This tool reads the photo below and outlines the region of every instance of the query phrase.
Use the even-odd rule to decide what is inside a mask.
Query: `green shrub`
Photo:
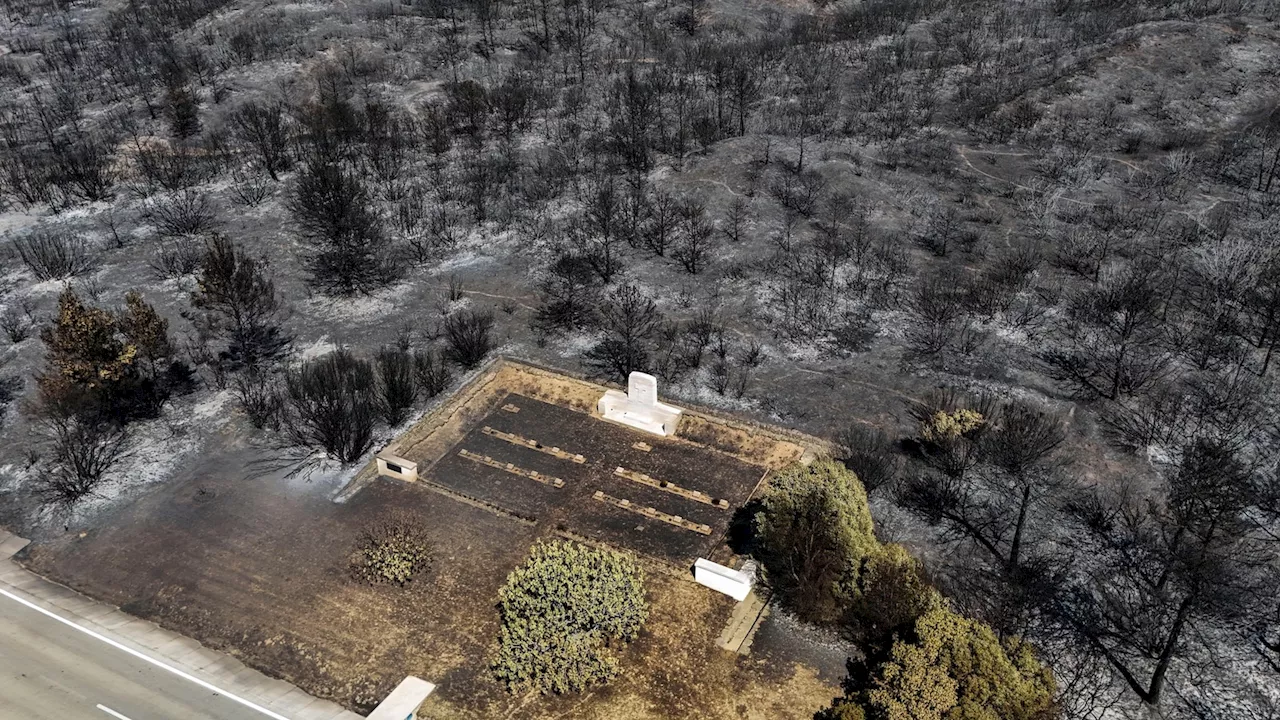
[[[963,477],[977,462],[980,456],[981,441],[994,425],[991,421],[996,411],[996,404],[990,396],[967,397],[950,390],[929,392],[922,403],[912,405],[907,412],[919,423],[918,441],[922,459],[929,465],[950,477]]]
[[[353,575],[358,579],[371,584],[380,584],[384,583],[404,586],[430,569],[433,556],[433,547],[424,528],[418,520],[405,514],[396,514],[375,524],[363,533],[352,566]]]
[[[988,625],[960,616],[941,603],[919,617],[912,632],[894,642],[889,658],[876,669],[870,687],[853,693],[835,707],[860,706],[869,720],[1049,720],[1058,716],[1054,700],[1056,686],[1051,672],[1036,660],[1029,646],[1015,637],[1002,642]]]
[[[921,563],[899,544],[887,544],[882,546],[866,560],[859,576],[856,595],[851,605],[848,620],[858,631],[868,648],[887,649],[895,636],[912,627],[920,617],[943,602],[941,595],[929,584]]]
[[[513,692],[535,690],[545,693],[577,692],[610,679],[619,671],[614,648],[635,638],[648,613],[644,590],[644,572],[630,555],[559,541],[536,544],[526,564],[510,574],[498,597],[502,625],[492,666],[495,676]]]
[[[802,618],[819,622],[836,622],[843,616],[856,595],[858,573],[865,560],[874,554],[879,546],[874,534],[866,493],[855,475],[840,464],[829,459],[819,459],[808,465],[795,464],[781,471],[771,479],[761,501],[761,509],[755,517],[757,552],[765,569],[767,582],[780,598]]]

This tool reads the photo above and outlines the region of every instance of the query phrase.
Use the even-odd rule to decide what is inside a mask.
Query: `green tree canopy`
[[[857,593],[849,610],[849,624],[857,628],[865,651],[871,653],[888,649],[897,635],[910,630],[921,616],[944,602],[942,596],[928,582],[921,563],[899,544],[885,544],[867,558],[858,577]]]
[[[892,647],[889,658],[876,669],[869,687],[854,692],[827,713],[831,718],[858,717],[858,709],[869,720],[1049,720],[1058,716],[1054,698],[1056,687],[1051,671],[1036,660],[1029,645],[1014,637],[1001,642],[989,626],[957,614],[940,603],[917,619],[913,632],[898,639]]]
[[[858,575],[865,560],[875,554],[879,546],[874,534],[866,492],[854,474],[842,465],[829,459],[819,459],[808,465],[794,464],[772,477],[762,498],[761,507],[755,518],[759,556],[763,563],[769,584],[780,597],[804,619],[821,622],[834,622],[839,620],[856,595]]]
[[[498,598],[502,625],[492,666],[495,676],[514,692],[524,690],[559,693],[576,692],[606,681],[618,673],[618,661],[613,651],[616,646],[634,639],[648,614],[643,571],[630,555],[562,541],[535,544],[527,564],[511,573]]]

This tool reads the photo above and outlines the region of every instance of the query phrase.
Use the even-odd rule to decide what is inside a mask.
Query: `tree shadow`
[[[730,520],[727,536],[727,541],[730,548],[736,555],[753,556],[757,550],[754,518],[762,509],[761,500],[753,499],[737,509]]]

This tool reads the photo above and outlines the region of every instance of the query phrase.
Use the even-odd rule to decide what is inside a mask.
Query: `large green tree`
[[[757,553],[764,566],[768,583],[784,602],[805,619],[820,622],[835,622],[841,618],[857,593],[857,578],[864,562],[880,548],[874,534],[866,493],[856,476],[842,465],[830,459],[819,459],[808,465],[796,464],[784,469],[771,478],[755,518]]]

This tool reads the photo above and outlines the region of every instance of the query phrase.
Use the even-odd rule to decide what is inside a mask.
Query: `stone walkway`
[[[131,616],[114,607],[93,600],[26,570],[12,561],[12,556],[29,543],[25,540],[0,529],[0,588],[126,646],[293,720],[364,720],[359,716],[330,701],[314,698],[288,683],[270,678],[228,655],[205,648],[199,642],[161,628],[154,623]],[[1,596],[0,602],[13,602]]]
[[[736,604],[729,620],[716,642],[718,647],[743,655],[748,655],[756,632],[769,610],[767,597],[762,597],[753,589],[744,600]]]

